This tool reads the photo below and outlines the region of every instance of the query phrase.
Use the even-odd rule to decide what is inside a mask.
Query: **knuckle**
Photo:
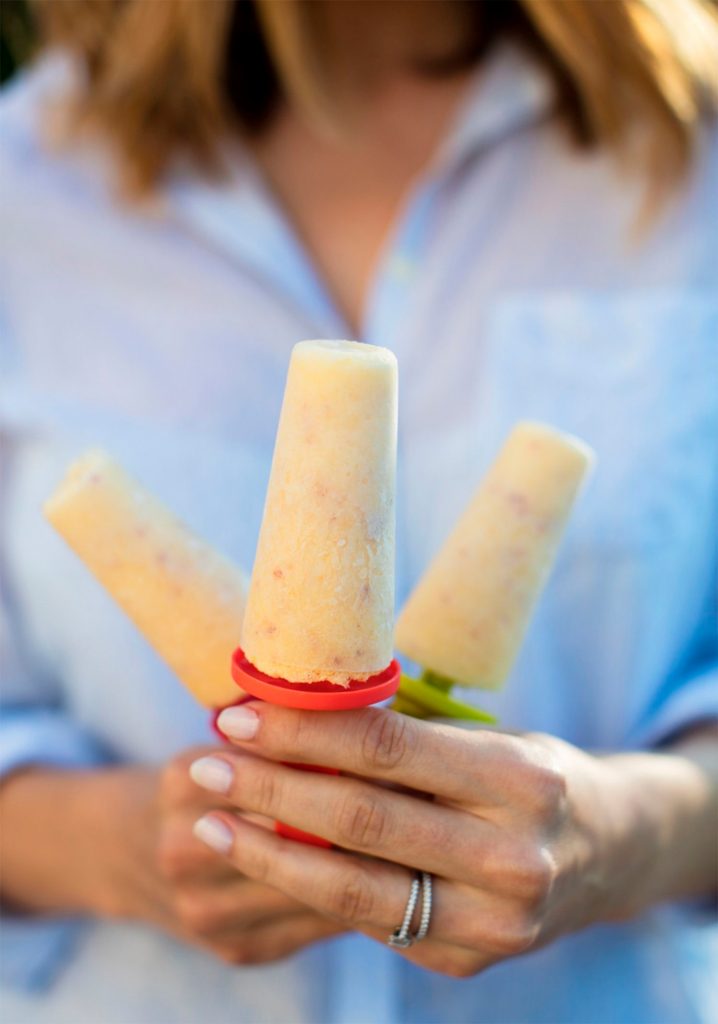
[[[218,942],[207,942],[207,948],[221,961],[230,966],[240,966],[248,962],[249,951],[245,942],[236,940],[229,945],[226,941]]]
[[[540,820],[548,822],[553,821],[563,808],[567,793],[567,784],[565,776],[559,769],[553,766],[543,765],[535,768],[532,789],[532,805]]]
[[[512,899],[520,901],[523,906],[535,911],[539,910],[548,899],[555,880],[557,871],[555,862],[547,849],[538,847],[532,842],[513,847],[491,870],[492,882],[497,891]]]
[[[538,910],[546,903],[554,887],[558,872],[556,862],[546,849],[540,851],[533,869],[533,889],[532,893],[533,901],[533,909]]]
[[[527,952],[535,945],[539,931],[538,923],[529,915],[519,914],[513,914],[512,919],[494,928],[490,941],[490,952],[503,957],[517,956]]]
[[[261,955],[258,949],[254,948],[250,942],[246,940],[239,940],[230,948],[226,950],[224,957],[225,961],[231,965],[238,966],[260,963],[262,959]]]
[[[515,868],[515,882],[516,892],[521,898],[524,905],[534,910],[538,910],[546,902],[553,886],[556,874],[555,863],[546,850],[536,850],[525,856],[522,862]]]
[[[159,788],[160,801],[166,806],[177,806],[186,802],[189,794],[193,791],[194,786],[188,774],[187,766],[180,759],[174,759],[167,764],[162,771]]]
[[[375,711],[367,715],[367,723],[362,742],[362,754],[363,760],[370,770],[379,771],[393,770],[404,763],[410,750],[410,722],[406,717],[393,712]]]
[[[243,871],[255,880],[262,883],[268,880],[272,873],[272,860],[269,854],[264,851],[255,850],[250,853],[245,853],[245,858],[243,866]]]
[[[565,807],[567,795],[567,780],[558,753],[548,737],[532,735],[523,740],[524,760],[519,773],[522,780],[523,801],[528,811],[542,824],[551,824],[560,816]]]
[[[164,835],[159,838],[155,853],[155,864],[161,877],[170,882],[178,882],[187,875],[187,859],[186,852],[176,840],[174,836]]]
[[[278,809],[281,799],[281,784],[277,771],[273,765],[262,764],[257,772],[255,794],[256,792],[257,810],[273,815]]]
[[[438,957],[432,962],[431,967],[439,973],[455,979],[466,979],[474,976],[485,965],[474,956],[466,956],[459,954],[452,953]]]
[[[467,961],[462,961],[452,965],[448,972],[449,976],[458,979],[467,979],[473,977],[480,969],[479,965],[474,964]]]
[[[176,900],[176,913],[180,920],[189,931],[198,935],[206,935],[212,933],[218,925],[216,911],[199,894],[188,892],[178,893]]]
[[[371,887],[364,873],[360,870],[356,870],[347,878],[343,876],[335,886],[329,900],[329,913],[345,922],[354,923],[361,923],[371,920],[374,907],[374,899]]]
[[[388,823],[387,813],[380,799],[369,793],[350,792],[349,796],[340,804],[337,816],[337,834],[341,843],[357,848],[374,848],[381,844],[386,838]]]
[[[277,710],[282,711],[281,726],[281,742],[274,744],[281,747],[280,753],[286,752],[293,756],[312,746],[312,728],[314,724],[313,717],[308,723],[304,715],[296,711],[282,708]],[[273,730],[266,730],[268,735]]]
[[[187,823],[182,820],[170,818],[162,823],[156,842],[154,855],[156,868],[159,874],[165,881],[176,884],[192,877],[205,861],[210,851],[204,848],[192,834]]]

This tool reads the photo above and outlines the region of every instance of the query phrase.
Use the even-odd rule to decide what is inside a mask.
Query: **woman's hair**
[[[152,187],[175,157],[183,156],[208,173],[219,169],[222,140],[234,132],[256,133],[269,121],[281,96],[292,97],[312,118],[341,120],[342,112],[331,108],[332,91],[322,41],[321,4],[301,0],[98,0],[34,0],[46,43],[67,48],[81,59],[85,84],[77,105],[78,122],[100,131],[116,148],[126,185],[137,193]],[[702,115],[718,109],[718,21],[706,0],[503,0],[497,3],[468,0],[470,38],[457,62],[474,63],[499,37],[513,35],[529,47],[553,76],[561,96],[564,121],[579,144],[607,146],[662,189],[679,181],[691,165]]]

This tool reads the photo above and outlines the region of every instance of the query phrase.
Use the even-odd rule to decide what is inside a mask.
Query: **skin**
[[[467,8],[463,3],[416,3],[394,0],[378,4],[347,0],[326,5],[327,50],[339,56],[332,79],[332,95],[340,104],[351,129],[344,134],[330,133],[307,119],[290,102],[283,105],[267,131],[251,143],[254,158],[342,316],[356,337],[360,335],[377,268],[416,178],[425,171],[454,120],[473,74],[466,69],[443,75],[420,75],[415,70],[417,64],[440,61],[462,44]]]
[[[270,816],[329,839],[342,850],[325,850],[289,841],[225,812],[206,816],[196,831],[243,874],[301,900],[325,916],[383,942],[402,919],[413,870],[433,872],[435,905],[428,937],[402,955],[416,963],[451,976],[466,978],[503,959],[527,952],[589,924],[631,917],[657,902],[707,894],[716,885],[716,821],[718,817],[718,754],[715,729],[698,729],[665,752],[595,757],[552,737],[467,730],[408,719],[384,708],[345,713],[298,712],[256,703],[227,713],[219,719],[224,733],[247,736],[254,715],[256,736],[235,741],[240,750],[202,759],[190,769],[196,782],[213,785],[233,806]],[[295,772],[279,761],[339,766],[347,777]]]
[[[211,748],[194,748],[173,759],[160,769],[125,768],[97,771],[55,771],[38,767],[13,775],[0,790],[0,858],[2,865],[4,903],[27,914],[79,913],[112,920],[128,919],[143,922],[209,951],[230,964],[260,963],[286,956],[313,941],[333,935],[341,928],[277,889],[241,876],[235,868],[193,836],[192,826],[199,814],[230,804],[200,790],[187,774],[190,763]],[[255,816],[256,827],[261,830],[261,819]]]

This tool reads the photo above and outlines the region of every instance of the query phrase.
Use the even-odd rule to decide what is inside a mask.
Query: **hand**
[[[266,815],[323,836],[345,849],[327,851],[288,841],[226,812],[211,815],[197,830],[242,873],[313,906],[318,912],[384,941],[402,920],[414,868],[434,873],[434,909],[428,938],[402,954],[412,961],[453,976],[469,976],[498,961],[534,949],[558,935],[623,911],[633,874],[650,862],[621,840],[623,817],[611,809],[621,803],[622,778],[609,764],[552,738],[466,730],[412,720],[383,709],[337,713],[299,712],[257,703],[224,713],[219,725],[244,751],[221,750],[192,768],[195,779],[221,787],[230,805]],[[351,777],[302,773],[274,762],[278,760],[336,766]],[[375,784],[377,778],[395,784],[394,791]]]
[[[10,778],[2,788],[4,896],[22,910],[40,912],[57,910],[144,921],[206,949],[229,963],[261,963],[284,957],[307,944],[342,930],[339,926],[268,885],[245,878],[192,834],[193,823],[200,814],[229,804],[197,787],[188,776],[188,765],[202,753],[217,753],[215,748],[185,752],[160,769],[127,768],[82,772],[31,769]]]
[[[313,942],[335,934],[342,930],[336,923],[323,918],[305,905],[268,885],[241,876],[236,869],[195,837],[192,830],[198,815],[212,808],[230,806],[216,795],[210,796],[190,779],[187,769],[201,751],[187,751],[171,761],[160,771],[153,802],[157,816],[154,853],[151,859],[159,879],[162,902],[160,924],[171,932],[208,949],[229,963],[263,963],[284,957]]]

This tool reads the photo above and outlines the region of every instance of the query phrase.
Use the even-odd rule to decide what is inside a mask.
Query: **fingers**
[[[454,945],[429,940],[420,942],[400,952],[404,958],[417,965],[442,974],[457,978],[468,978],[497,962],[501,957]],[[371,928],[363,927],[356,929],[381,944],[387,943],[387,937],[382,931]]]
[[[471,884],[482,885],[498,871],[509,855],[514,862],[517,855],[510,850],[511,836],[494,825],[466,812],[385,789],[361,780],[304,772],[247,755],[225,752],[218,764],[216,758],[201,759],[192,766],[193,779],[201,785],[211,785],[221,781],[227,797],[236,807],[260,813],[323,837],[338,846],[450,877]]]
[[[401,920],[409,891],[406,870],[397,865],[386,864],[323,850],[283,839],[275,834],[265,833],[246,823],[233,820],[229,815],[213,815],[198,822],[198,835],[210,842],[249,878],[278,889],[287,896],[296,900],[300,899],[317,911],[350,926],[372,925],[389,931]],[[215,827],[214,837],[207,827],[208,821]]]
[[[201,813],[205,809],[209,809],[210,804],[216,807],[225,803],[216,793],[211,798],[207,793],[193,785],[188,773],[190,765],[200,757],[221,753],[226,747],[215,745],[213,746],[199,746],[184,751],[165,764],[160,773],[158,786],[157,801],[160,812],[169,816],[187,810]]]
[[[462,802],[495,806],[504,802],[522,765],[527,759],[525,742],[519,738],[487,730],[468,731],[449,726],[415,720],[386,709],[374,708],[357,711],[311,713],[254,702],[225,710],[219,718],[220,728],[234,743],[262,756],[276,760],[331,766],[350,773],[372,778],[378,778]]]
[[[373,930],[385,940],[402,921],[410,890],[411,873],[402,866],[308,846],[285,839],[221,812],[200,820],[197,833],[215,844],[242,873],[312,907],[321,914],[337,920],[347,927]],[[429,936],[435,942],[482,950],[485,957],[513,955],[525,949],[531,940],[530,925],[509,901],[440,879],[434,879],[434,900]]]
[[[183,887],[176,892],[174,902],[175,914],[185,934],[206,939],[225,940],[258,927],[306,913],[307,907],[274,888],[238,876],[235,868],[229,863],[235,882],[214,886],[198,885]]]
[[[324,940],[342,932],[343,928],[334,922],[324,919],[313,913],[305,913],[279,921],[275,921],[239,934],[228,936],[221,940],[208,943],[209,949],[228,963],[236,965],[257,965],[274,961],[288,956],[314,943]]]

